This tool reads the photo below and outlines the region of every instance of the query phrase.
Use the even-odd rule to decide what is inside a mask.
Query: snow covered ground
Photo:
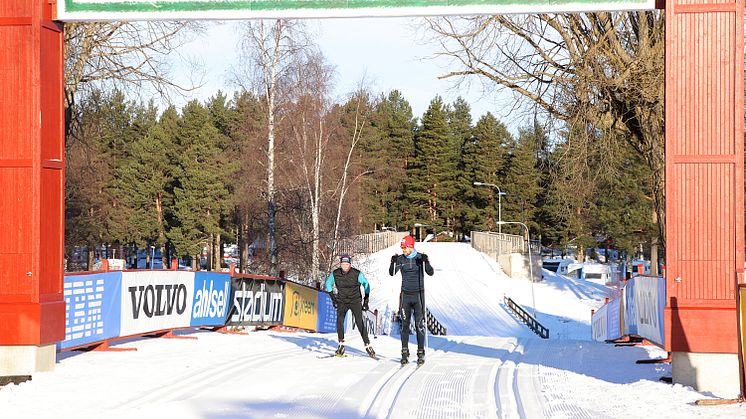
[[[662,383],[658,378],[670,375],[670,365],[636,365],[635,360],[665,356],[661,349],[617,346],[590,341],[590,310],[599,307],[611,289],[595,284],[569,279],[544,271],[545,281],[535,284],[506,277],[495,263],[462,243],[419,243],[416,248],[428,254],[436,271],[434,277],[426,277],[427,305],[448,330],[448,336],[430,336],[426,364],[418,370],[413,364],[400,369],[398,362],[400,343],[397,337],[379,336],[372,344],[383,359],[378,361],[365,357],[361,339],[355,330],[347,336],[348,358],[327,357],[336,348],[336,334],[253,332],[241,336],[198,331],[184,334],[198,339],[132,339],[116,346],[137,348],[136,352],[76,352],[59,354],[56,371],[36,374],[31,382],[0,388],[0,418],[98,418],[165,417],[188,418],[298,417],[315,418],[385,417],[458,418],[490,417],[511,418],[612,418],[643,417],[668,418],[710,417],[727,418],[746,417],[746,405],[706,407],[693,406],[695,400],[708,397],[687,387]],[[371,308],[397,307],[399,278],[387,276],[388,260],[397,249],[391,248],[353,263],[364,271],[372,284]],[[503,295],[509,296],[537,317],[550,331],[550,340],[538,339],[503,307]],[[416,348],[413,336],[409,348]]]

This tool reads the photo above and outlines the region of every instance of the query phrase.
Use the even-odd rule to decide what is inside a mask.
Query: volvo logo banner
[[[178,271],[148,271],[144,272],[122,272],[121,312],[121,325],[120,336],[125,336],[153,331],[184,327],[190,326],[192,312],[194,291],[194,273]]]

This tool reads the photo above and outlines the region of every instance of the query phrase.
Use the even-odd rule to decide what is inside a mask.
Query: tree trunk
[[[275,21],[274,42],[274,47],[268,83],[266,83],[267,88],[268,136],[267,159],[267,188],[268,210],[269,243],[270,263],[270,276],[276,276],[278,272],[278,253],[276,239],[276,213],[275,190],[274,180],[275,174],[275,109],[277,73],[277,69],[279,58],[279,52],[283,32],[282,21],[278,19]]]
[[[658,275],[658,257],[659,239],[658,232],[654,230],[651,240],[651,250],[650,261],[651,259],[650,273],[653,277]],[[655,207],[652,212],[652,222],[655,227],[658,227],[658,221],[657,212]]]
[[[87,262],[86,271],[91,271],[93,267],[95,257],[94,252],[89,245],[86,247],[87,251]]]
[[[223,249],[221,241],[221,236],[219,233],[215,235],[214,250],[214,261],[215,271],[221,271],[222,269],[223,253]]]
[[[359,94],[355,117],[355,124],[352,141],[350,147],[344,167],[338,203],[334,227],[333,238],[333,249],[336,251],[339,238],[339,228],[343,203],[348,188],[347,184],[347,180],[351,164],[352,156],[357,143],[361,139],[362,130],[365,124],[365,120],[359,122],[360,112],[360,107],[362,98]]]
[[[240,223],[239,250],[239,254],[240,262],[239,260],[240,270],[241,273],[248,273],[249,263],[248,259],[249,253],[249,247],[251,242],[249,234],[248,214],[242,214]]]
[[[162,266],[164,267],[169,266],[167,256],[166,247],[167,243],[166,239],[164,221],[163,214],[162,197],[162,193],[157,193],[155,202],[156,206],[156,211],[158,227],[159,242],[161,251]]]

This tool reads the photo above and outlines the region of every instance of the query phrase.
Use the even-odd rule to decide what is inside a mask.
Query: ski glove
[[[391,264],[395,264],[399,255],[396,254],[391,257]]]
[[[429,261],[429,257],[425,254],[424,253],[420,253],[420,258],[423,263],[427,263]]]
[[[332,304],[335,309],[338,308],[338,304],[337,299],[335,295],[336,294],[330,293],[331,301],[332,299]]]
[[[369,296],[370,295],[366,294],[363,300],[362,309],[364,311],[368,311],[369,305]]]

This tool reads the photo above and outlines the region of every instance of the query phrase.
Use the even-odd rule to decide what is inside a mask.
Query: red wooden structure
[[[64,165],[63,114],[63,42],[61,25],[52,21],[53,2],[45,0],[1,0],[0,5],[0,133],[0,219],[2,223],[0,230],[0,346],[13,345],[39,346],[52,344],[64,338],[65,308],[62,291],[64,221],[63,217]]]
[[[666,214],[667,221],[666,254],[667,273],[666,349],[673,352],[738,353],[736,299],[737,283],[743,283],[744,267],[744,53],[744,1],[682,0],[667,0],[666,5]]]

